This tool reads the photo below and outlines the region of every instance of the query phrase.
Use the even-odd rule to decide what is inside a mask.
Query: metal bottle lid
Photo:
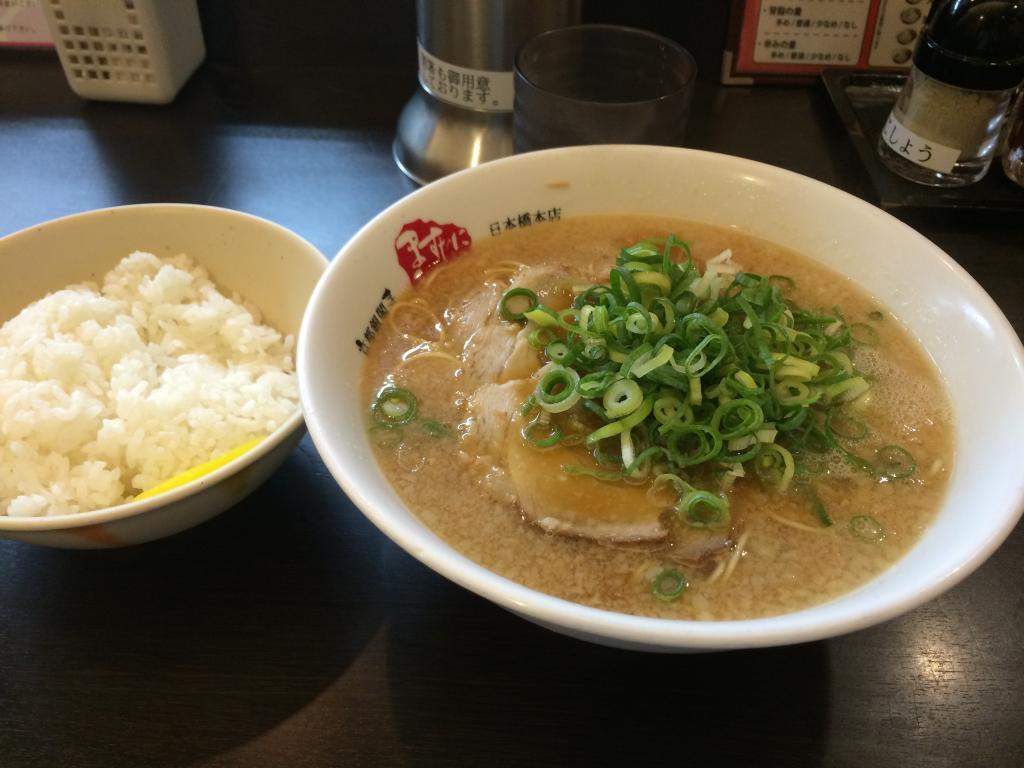
[[[935,0],[919,45],[914,56],[914,65],[925,74],[947,84],[970,90],[1004,90],[1016,87],[1024,80],[1024,0]]]

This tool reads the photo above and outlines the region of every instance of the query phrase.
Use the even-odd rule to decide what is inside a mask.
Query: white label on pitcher
[[[894,113],[890,113],[882,132],[882,139],[895,153],[916,164],[943,173],[951,173],[960,155],[960,150],[925,139],[907,128],[897,119]]]
[[[471,69],[442,61],[425,50],[422,45],[418,45],[419,57],[419,80],[432,95],[450,104],[464,108],[494,112],[511,112],[513,108],[514,84],[513,71],[492,71]]]

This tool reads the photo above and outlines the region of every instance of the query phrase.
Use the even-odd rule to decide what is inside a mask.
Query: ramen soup
[[[370,349],[364,382],[369,434],[382,470],[407,506],[450,545],[481,565],[530,588],[597,608],[647,616],[711,620],[753,618],[793,611],[829,600],[870,580],[904,554],[936,515],[953,461],[951,413],[942,384],[929,359],[892,315],[856,286],[801,255],[732,230],[687,221],[635,216],[573,218],[494,238],[432,271],[396,301]]]

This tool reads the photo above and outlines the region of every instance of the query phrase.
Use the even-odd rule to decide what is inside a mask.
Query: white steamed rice
[[[149,253],[134,252],[104,277],[102,288],[94,284],[72,285],[31,305],[0,328],[0,515],[23,516],[57,515],[92,510],[125,502],[144,490],[254,438],[269,434],[298,409],[298,399],[292,352],[294,340],[261,323],[258,309],[221,295],[204,270],[185,255],[163,260]]]

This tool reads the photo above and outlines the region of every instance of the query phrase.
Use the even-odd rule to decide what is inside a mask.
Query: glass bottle
[[[890,170],[912,181],[937,187],[958,187],[976,182],[986,174],[994,156],[1001,125],[1014,92],[1024,78],[1024,0],[936,0],[924,29],[906,83],[883,128],[878,144],[879,157]]]
[[[1019,185],[1024,186],[1024,88],[1022,88],[1013,107],[1004,130],[1004,136],[1000,149],[1002,167],[1006,176]]]

